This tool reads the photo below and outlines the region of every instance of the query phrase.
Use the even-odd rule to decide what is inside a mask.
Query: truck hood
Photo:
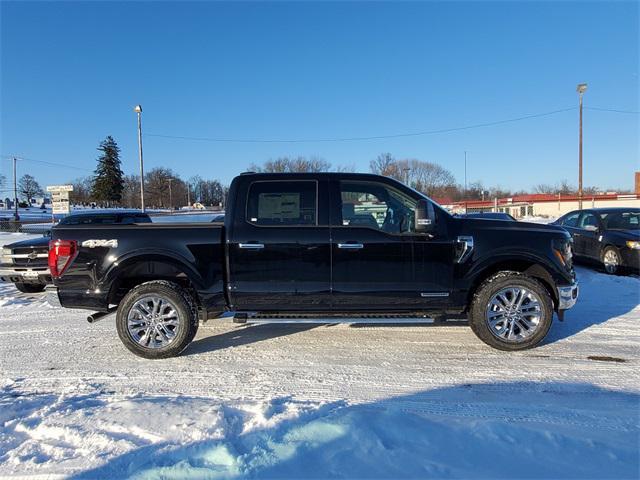
[[[540,233],[545,232],[553,234],[560,234],[564,236],[569,234],[563,227],[555,225],[527,222],[507,221],[503,220],[463,218],[457,218],[455,221],[460,222],[460,226],[464,229],[481,230],[513,230],[526,232],[527,231]]]
[[[15,242],[10,244],[4,245],[4,248],[8,248],[12,249],[19,248],[35,248],[48,247],[49,241],[49,237],[41,237],[39,238],[31,239]]]

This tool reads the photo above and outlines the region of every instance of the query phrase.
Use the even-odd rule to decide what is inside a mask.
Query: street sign
[[[69,192],[73,191],[73,185],[61,185],[59,186],[48,186],[47,191],[51,193],[52,201],[52,214],[70,214]]]
[[[73,185],[55,185],[53,186],[47,186],[47,191],[50,192],[68,192],[73,191]]]

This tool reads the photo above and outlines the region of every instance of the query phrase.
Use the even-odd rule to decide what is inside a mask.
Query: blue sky
[[[161,138],[149,134],[236,139],[307,139],[385,135],[460,127],[577,106],[576,83],[589,82],[584,106],[638,111],[638,2],[470,2],[379,3],[49,2],[1,2],[1,172],[10,174],[9,154],[76,167],[65,168],[29,161],[19,162],[19,173],[34,173],[43,185],[59,183],[90,173],[95,166],[96,146],[107,135],[113,135],[121,147],[124,171],[137,172],[136,122],[133,105],[143,104],[145,167],[167,166],[186,178],[196,174],[228,181],[252,163],[283,155],[319,155],[337,165],[352,165],[365,172],[371,159],[381,152],[436,162],[451,170],[462,183],[464,150],[468,151],[468,179],[519,190],[564,179],[577,184],[578,111],[574,110],[508,124],[440,134],[349,142],[266,143],[209,142]],[[584,145],[585,185],[632,188],[632,171],[639,169],[639,115],[585,110]]]

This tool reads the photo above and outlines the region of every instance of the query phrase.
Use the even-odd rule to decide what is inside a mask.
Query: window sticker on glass
[[[258,218],[271,219],[292,219],[300,217],[300,193],[262,193],[259,195],[258,210]]]

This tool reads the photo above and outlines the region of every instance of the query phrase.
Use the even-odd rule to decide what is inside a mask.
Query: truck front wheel
[[[553,316],[553,302],[546,288],[536,279],[517,272],[501,272],[486,280],[475,292],[470,310],[469,323],[475,334],[485,343],[497,349],[510,351],[527,349],[535,346],[543,340],[550,328]]]
[[[191,295],[184,289],[176,283],[165,281],[150,281],[137,286],[127,293],[119,305],[117,310],[116,323],[118,334],[125,347],[138,356],[148,359],[166,358],[176,356],[186,348],[195,336],[198,326],[197,308]]]

